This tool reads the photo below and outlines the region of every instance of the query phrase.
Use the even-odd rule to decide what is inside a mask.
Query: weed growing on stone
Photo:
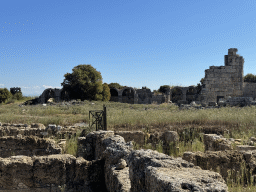
[[[81,132],[81,130],[77,130],[79,131],[74,135],[74,134],[69,138],[70,137],[66,136],[66,143],[64,151],[64,153],[70,154],[76,156],[77,156],[78,148],[78,137],[80,136]]]
[[[228,170],[228,176],[226,180],[229,190],[229,191],[234,192],[247,191],[251,192],[256,191],[256,185],[255,187],[256,181],[256,179],[254,175],[253,177],[252,170],[249,169],[251,168],[246,167],[245,163],[244,161],[241,165],[240,171],[238,171]]]

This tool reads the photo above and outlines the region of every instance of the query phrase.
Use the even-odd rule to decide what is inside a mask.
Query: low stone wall
[[[114,132],[110,131],[99,131],[88,134],[86,138],[79,139],[85,149],[83,154],[85,154],[84,158],[93,159],[101,158],[105,159],[105,163],[104,167],[105,173],[105,180],[107,191],[129,191],[133,192],[142,191],[183,191],[184,189],[194,191],[196,190],[201,191],[227,191],[227,187],[220,174],[210,171],[203,170],[180,158],[175,158],[150,150],[132,150],[132,142],[125,143],[124,138],[118,135],[114,135]]]
[[[42,124],[33,124],[29,125],[25,124],[15,124],[5,123],[1,124],[0,122],[0,137],[5,136],[18,136],[16,135],[30,136],[34,135],[35,136],[43,136],[42,133],[43,132],[47,131],[46,130],[45,126]]]
[[[118,131],[114,133],[117,135],[119,135],[123,137],[126,142],[133,141],[137,144],[140,144],[138,145],[143,146],[145,144],[145,140],[147,136],[144,132],[140,131]]]
[[[196,167],[192,164],[180,158],[173,158],[169,156],[150,150],[138,150],[136,151],[132,151],[128,158],[128,163],[130,172],[131,188],[131,192],[144,191],[182,191],[186,190],[193,191],[227,191],[227,187],[224,181],[221,176],[217,173],[210,171],[201,170],[199,167]]]
[[[75,158],[74,156],[65,154],[66,155],[58,155],[53,155],[37,157],[18,156],[14,156],[9,158],[0,158],[0,170],[1,174],[0,183],[0,191],[11,190],[15,191],[24,189],[24,188],[28,191],[47,191],[43,188],[45,188],[51,184],[53,191],[60,191],[59,188],[66,186],[65,191],[73,192],[80,191],[106,191],[104,181],[103,160],[93,161],[87,161],[82,158]]]
[[[213,134],[204,134],[204,139],[205,151],[221,151],[234,149],[232,147],[232,142],[225,138],[221,135]]]
[[[195,191],[210,191],[223,192],[227,191],[227,187],[220,174],[197,167],[193,164],[179,158],[174,158],[158,152],[150,150],[133,150],[132,142],[125,142],[124,138],[118,135],[115,135],[113,131],[94,131],[85,137],[79,138],[80,155],[83,156],[77,158],[71,155],[60,155],[62,154],[43,156],[35,156],[31,157],[25,156],[14,156],[7,158],[0,158],[0,190],[20,190],[27,187],[27,191],[45,191],[44,187],[51,185],[56,192],[59,187],[65,186],[65,191],[71,192],[76,191],[111,191],[133,192],[142,191],[182,191],[186,190]]]
[[[223,177],[226,178],[228,177],[228,170],[232,170],[236,172],[240,171],[241,167],[241,165],[244,161],[243,154],[235,150],[227,150],[225,151],[208,151],[204,153],[202,152],[186,152],[184,153],[182,158],[187,161],[192,163],[196,166],[198,166],[205,170],[212,170],[218,172],[220,172]]]
[[[33,136],[27,137],[29,136],[23,137],[18,137],[9,136],[5,137],[0,137],[0,157],[4,158],[7,157],[18,155],[32,156],[37,155],[35,156],[41,155],[60,154],[61,152],[61,148],[56,144],[54,140],[48,139],[44,139]]]

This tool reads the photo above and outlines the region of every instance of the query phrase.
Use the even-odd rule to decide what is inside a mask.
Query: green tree
[[[103,86],[103,93],[102,91],[103,99],[101,100],[105,101],[109,101],[111,96],[110,89],[107,83],[104,83]]]
[[[102,92],[103,92],[102,79],[101,73],[99,72],[94,68],[90,65],[78,65],[72,69],[72,73],[68,73],[64,75],[64,80],[62,84],[61,84],[63,87],[63,91],[67,93],[68,94],[70,99],[92,100],[101,100],[103,99]]]
[[[118,83],[112,83],[108,84],[109,88],[114,88],[121,89],[125,86],[123,86]]]
[[[158,89],[158,93],[159,92],[166,94],[167,92],[170,88],[170,86],[168,85],[164,85],[160,86],[160,88]]]
[[[22,92],[18,92],[13,95],[12,96],[13,99],[17,100],[21,100],[23,97]]]
[[[255,83],[256,81],[256,75],[254,75],[250,73],[245,76],[244,77],[244,82],[251,82]]]
[[[9,100],[12,96],[12,95],[8,89],[6,88],[2,88],[4,89],[0,88],[0,103],[4,103],[8,98]]]
[[[201,92],[205,78],[201,78],[200,83],[197,84],[196,89],[198,94]]]

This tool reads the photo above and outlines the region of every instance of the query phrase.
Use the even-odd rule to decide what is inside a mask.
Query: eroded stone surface
[[[57,155],[41,156],[39,157],[15,156],[8,158],[0,158],[0,171],[1,175],[0,180],[0,190],[5,189],[20,189],[19,185],[22,183],[24,189],[24,186],[31,189],[41,187],[45,187],[52,183],[55,186],[62,186],[66,185],[66,189],[69,191],[106,191],[105,185],[104,174],[104,160],[87,161],[82,158],[75,158],[74,156],[66,154],[63,155],[59,154]]]
[[[150,166],[146,168],[145,177],[145,181],[146,187],[148,192],[161,191],[207,191],[222,192],[227,191],[227,187],[221,176],[217,173],[210,171],[203,171],[198,168],[186,168],[182,167],[182,168],[177,167],[175,168],[164,168],[162,167],[158,168]]]
[[[232,146],[232,142],[225,138],[221,135],[213,134],[204,134],[204,140],[205,150],[208,151],[218,151],[229,150],[233,149]]]
[[[183,184],[188,184],[188,186],[192,186],[193,189],[203,189],[200,191],[206,191],[209,189],[217,191],[227,191],[227,187],[224,181],[221,176],[217,173],[212,172],[203,170],[198,167],[194,167],[193,164],[179,158],[173,158],[169,156],[150,150],[138,150],[136,151],[132,151],[128,158],[129,175],[131,182],[131,192],[140,191],[144,192],[149,191],[170,191],[176,189],[181,190],[185,189]],[[203,175],[207,182],[203,184],[202,178],[198,175]],[[173,179],[174,175],[176,175],[176,179]],[[186,177],[186,171],[188,175]],[[173,170],[175,174],[172,173]],[[195,172],[196,174],[192,173]]]
[[[56,144],[54,140],[48,139],[44,139],[33,136],[19,137],[8,136],[6,137],[0,137],[0,157],[8,157],[18,155],[24,155],[28,156],[39,155],[60,154],[62,149]]]

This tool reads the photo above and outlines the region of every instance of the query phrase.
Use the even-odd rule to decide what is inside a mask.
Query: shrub
[[[11,97],[15,100],[22,100],[23,98],[23,96],[21,92],[18,92],[16,93]]]
[[[103,99],[101,100],[105,101],[109,101],[111,96],[110,91],[110,89],[106,83],[104,83],[103,86],[103,93],[102,91]]]
[[[12,95],[8,89],[6,88],[2,89],[1,87],[0,92],[0,103],[4,103],[4,102],[12,97]]]

